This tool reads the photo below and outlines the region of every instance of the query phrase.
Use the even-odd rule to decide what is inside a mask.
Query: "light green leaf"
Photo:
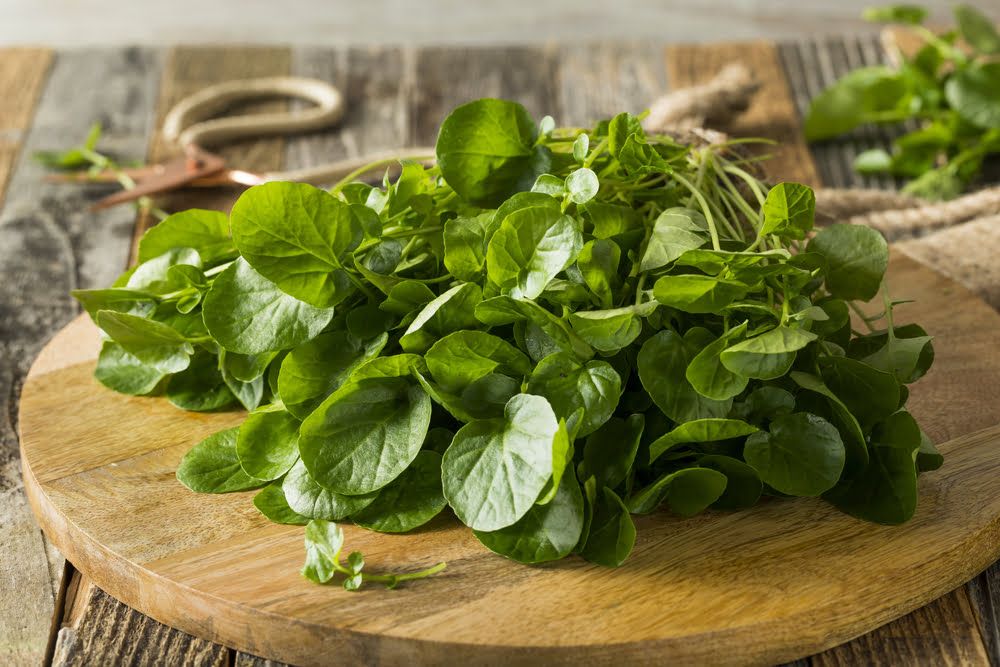
[[[770,425],[770,432],[757,432],[747,439],[744,450],[745,461],[757,471],[763,481],[783,493],[796,496],[817,496],[832,488],[840,478],[845,462],[845,449],[839,433],[833,425],[821,418],[808,413],[796,413],[776,418]]]
[[[138,262],[145,262],[176,248],[194,248],[205,263],[211,263],[235,254],[235,247],[230,236],[229,219],[225,213],[213,210],[190,209],[170,215],[145,232],[138,244]]]
[[[240,426],[237,442],[237,454],[242,468],[249,476],[263,480],[274,480],[288,472],[298,458],[298,440],[299,420],[284,410],[270,409],[251,413]]]
[[[97,325],[125,351],[133,356],[142,364],[165,373],[177,373],[188,367],[194,349],[184,336],[169,326],[157,321],[129,314],[103,310],[97,312]]]
[[[176,473],[177,479],[190,490],[201,493],[224,493],[247,490],[259,487],[265,482],[248,476],[241,468],[236,449],[238,428],[230,428],[213,434],[204,439],[187,452],[178,466]]]
[[[577,219],[546,207],[536,206],[515,211],[504,218],[488,245],[486,263],[488,276],[492,282],[509,291],[512,297],[534,299],[540,295],[548,283],[575,260],[583,246],[581,224]]]
[[[341,520],[364,509],[376,498],[377,492],[359,495],[343,495],[323,488],[310,475],[301,460],[294,464],[282,482],[282,490],[290,508],[299,515],[312,519]]]
[[[470,329],[478,327],[480,323],[475,317],[474,308],[482,299],[482,290],[477,283],[462,283],[446,291],[426,305],[411,323],[399,341],[400,345],[405,351],[413,353],[423,353],[437,341],[448,334],[463,329]]]
[[[527,392],[546,397],[558,417],[567,419],[580,408],[584,410],[582,421],[578,426],[579,436],[586,436],[601,426],[612,414],[617,406],[621,391],[621,378],[611,365],[603,361],[593,360],[583,363],[578,361],[569,353],[559,352],[546,357],[539,362],[528,380]]]
[[[779,326],[766,332],[735,344],[723,350],[720,357],[723,365],[732,372],[749,378],[768,379],[778,378],[786,374],[794,362],[797,351],[805,347],[818,337],[814,334],[803,329],[784,326]]]
[[[758,431],[757,427],[737,419],[717,418],[692,420],[681,424],[668,433],[658,438],[649,445],[649,458],[650,464],[665,452],[681,444],[715,442],[749,435]]]
[[[828,267],[825,282],[828,291],[835,297],[847,300],[869,300],[877,294],[888,265],[888,246],[883,236],[877,231],[869,227],[849,224],[834,224],[819,231],[807,244],[807,251],[818,253],[826,259]]]
[[[447,504],[442,492],[441,475],[441,455],[434,451],[420,451],[407,469],[392,482],[380,490],[372,503],[351,517],[356,524],[375,531],[389,533],[404,533],[423,525],[440,513]]]

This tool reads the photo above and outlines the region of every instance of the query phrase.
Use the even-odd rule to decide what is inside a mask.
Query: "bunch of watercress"
[[[95,374],[109,388],[132,395],[160,394],[186,410],[219,410],[239,403],[250,412],[241,426],[213,434],[183,458],[176,477],[195,492],[219,493],[260,488],[253,503],[269,520],[307,525],[305,577],[324,583],[340,573],[347,588],[356,588],[367,578],[392,583],[436,572],[440,567],[407,575],[365,575],[360,553],[340,562],[343,535],[334,520],[388,533],[410,532],[449,507],[491,551],[528,564],[577,555],[608,567],[622,564],[635,544],[632,516],[665,507],[682,516],[752,507],[763,497],[820,496],[851,515],[883,523],[905,522],[915,510],[917,473],[940,465],[941,459],[905,408],[908,384],[925,374],[934,356],[930,339],[918,325],[895,326],[888,297],[881,313],[858,319],[869,331],[853,332],[849,309],[878,295],[889,258],[885,240],[870,228],[837,224],[813,234],[814,196],[806,186],[785,182],[768,189],[730,144],[691,146],[644,133],[637,118],[625,112],[587,131],[535,122],[517,103],[486,98],[456,108],[440,127],[435,168],[405,162],[398,177],[376,186],[346,181],[328,191],[297,183],[270,183],[246,190],[230,213],[196,210],[174,214],[144,234],[137,264],[108,289],[74,292],[106,335]]]
[[[952,199],[962,193],[981,173],[984,160],[1000,151],[1000,34],[991,21],[969,5],[955,7],[957,29],[938,34],[923,26],[927,11],[915,6],[903,5],[866,10],[867,20],[905,25],[923,40],[923,45],[912,57],[900,53],[898,67],[874,66],[853,70],[817,96],[812,102],[804,126],[806,137],[814,141],[832,138],[867,123],[896,124],[911,120],[920,121],[920,127],[894,140],[891,151],[875,149],[858,154],[853,165],[860,173],[886,173],[910,179],[903,191],[932,200]]]

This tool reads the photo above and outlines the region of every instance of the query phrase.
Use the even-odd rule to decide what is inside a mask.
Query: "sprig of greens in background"
[[[988,156],[1000,152],[1000,35],[991,21],[968,4],[955,7],[956,29],[937,34],[923,25],[927,12],[919,6],[901,5],[866,10],[864,17],[871,21],[904,25],[924,42],[914,55],[899,54],[899,65],[863,67],[849,73],[814,98],[805,120],[805,134],[810,141],[830,139],[865,124],[896,124],[912,120],[920,122],[920,127],[896,139],[890,151],[873,148],[858,155],[853,166],[861,173],[885,173],[909,179],[903,191],[931,200],[953,199],[976,181]]]
[[[241,404],[249,413],[242,425],[205,438],[183,458],[176,477],[195,492],[218,493],[259,489],[253,504],[273,522],[307,525],[305,577],[325,583],[339,573],[350,590],[367,579],[390,584],[435,573],[441,565],[410,575],[362,575],[359,554],[340,562],[343,534],[332,522],[349,521],[371,530],[401,534],[421,526],[449,507],[488,549],[522,563],[539,563],[577,554],[594,563],[616,567],[627,559],[637,535],[631,516],[665,507],[682,516],[750,508],[763,497],[820,496],[849,514],[880,523],[901,523],[914,514],[917,473],[940,466],[941,459],[905,408],[908,386],[927,372],[935,352],[920,326],[894,324],[892,300],[853,330],[850,309],[879,295],[888,261],[886,241],[870,228],[838,224],[813,233],[814,197],[809,187],[787,182],[768,188],[732,144],[688,145],[644,133],[637,118],[625,112],[588,130],[535,123],[519,103],[485,98],[456,108],[440,127],[435,168],[405,162],[398,177],[375,186],[343,181],[328,191],[297,183],[270,183],[246,190],[229,214],[196,210],[174,214],[148,231],[139,244],[137,265],[107,289],[74,292],[106,335],[95,375],[106,387],[132,395],[160,394],[184,410],[215,410]]]

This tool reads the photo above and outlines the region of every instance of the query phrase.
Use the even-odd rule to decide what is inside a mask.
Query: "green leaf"
[[[319,485],[310,475],[304,464],[299,460],[292,467],[282,482],[282,490],[290,508],[299,515],[312,519],[341,520],[362,510],[375,500],[377,492],[359,495],[343,495],[326,489]]]
[[[333,318],[333,308],[317,308],[283,292],[273,283],[254,270],[247,262],[239,258],[216,278],[204,301],[203,314],[205,324],[212,336],[226,350],[243,354],[256,354],[292,348],[317,336]]]
[[[851,476],[867,464],[869,460],[867,440],[857,419],[842,400],[826,386],[820,378],[803,372],[793,371],[790,375],[791,379],[803,388],[821,395],[826,398],[838,423],[842,434],[846,434],[847,438],[843,438],[846,451],[846,459],[844,469],[845,476]]]
[[[388,533],[398,533],[407,532],[425,524],[441,512],[447,503],[442,493],[441,472],[441,455],[432,451],[420,451],[409,467],[392,482],[380,490],[372,503],[351,517],[356,524],[372,530]]]
[[[177,373],[187,368],[194,350],[192,346],[183,335],[167,325],[157,321],[129,314],[103,310],[97,312],[97,325],[126,352],[136,358],[140,363],[163,373]]]
[[[993,54],[1000,53],[1000,34],[995,27],[994,22],[970,5],[963,4],[955,7],[954,11],[959,30],[963,38],[967,42],[978,52],[982,54]]]
[[[673,262],[689,251],[700,248],[708,242],[708,226],[703,215],[699,211],[678,207],[664,210],[656,220],[645,251],[640,262],[639,271],[643,272],[657,269]]]
[[[933,363],[935,355],[932,339],[920,325],[911,324],[894,327],[894,337],[890,338],[886,331],[879,332],[852,339],[848,348],[849,357],[860,359],[871,366],[894,375],[899,382],[908,384],[916,381],[926,373]]]
[[[280,482],[273,482],[262,489],[254,496],[253,504],[267,519],[275,523],[289,525],[306,525],[309,519],[292,510],[287,502]]]
[[[711,508],[730,511],[745,509],[754,506],[758,501],[762,493],[763,485],[756,471],[750,466],[736,458],[720,455],[707,455],[699,458],[697,462],[700,467],[708,468],[719,472],[726,476],[727,482],[724,492],[711,506]]]
[[[732,372],[749,378],[772,379],[785,375],[794,363],[797,351],[805,347],[818,337],[814,334],[803,329],[784,326],[779,326],[766,332],[735,344],[722,351],[720,357],[722,365]]]
[[[776,418],[771,423],[769,432],[757,432],[747,439],[744,450],[745,461],[757,471],[763,481],[780,492],[796,496],[817,496],[833,487],[839,479],[844,467],[845,449],[839,433],[835,427],[824,419],[808,413],[796,413]]]
[[[512,297],[534,299],[540,295],[548,283],[575,260],[583,246],[581,224],[577,219],[545,207],[531,207],[515,211],[504,218],[488,246],[486,263],[489,279],[502,288],[509,291]]]
[[[544,357],[537,365],[528,380],[527,392],[546,397],[558,417],[567,419],[581,407],[585,412],[578,427],[580,437],[593,432],[609,419],[617,406],[621,391],[621,378],[611,365],[603,361],[593,360],[581,363],[568,353],[560,352]]]
[[[374,378],[354,381],[342,386],[325,400],[301,425],[299,447],[302,459],[313,478],[325,488],[342,494],[361,495],[380,489],[401,474],[416,457],[427,431],[430,419],[431,400],[422,389],[401,378]]]
[[[230,428],[213,434],[204,439],[187,452],[178,466],[176,473],[177,479],[190,490],[201,493],[224,493],[247,490],[259,487],[265,482],[248,476],[243,470],[238,459],[236,447],[238,428]]]
[[[180,248],[192,248],[198,252],[202,261],[208,264],[235,255],[235,247],[230,236],[229,217],[220,211],[197,209],[190,209],[170,215],[145,232],[138,244],[138,261],[142,263],[162,255],[173,249]]]
[[[580,477],[584,479],[594,477],[598,485],[614,489],[624,482],[633,466],[646,420],[642,414],[634,414],[625,419],[613,417],[586,438]]]
[[[303,576],[316,583],[326,583],[331,579],[336,571],[334,564],[339,561],[339,556],[344,540],[342,529],[334,523],[318,519],[309,521],[305,531],[306,561],[302,571]]]
[[[426,305],[411,323],[399,341],[401,347],[407,352],[420,353],[427,351],[436,341],[450,333],[463,329],[478,328],[479,323],[474,314],[474,308],[482,299],[482,291],[478,284],[472,283],[462,283],[446,291]]]
[[[740,338],[744,335],[748,322],[743,322],[704,347],[690,362],[685,372],[685,376],[690,384],[699,394],[713,400],[722,401],[735,397],[745,389],[748,383],[748,378],[731,370],[722,363],[720,356],[724,350],[728,348],[732,340]]]
[[[153,312],[156,303],[154,295],[143,291],[121,288],[110,288],[108,289],[76,290],[71,291],[71,295],[78,300],[92,319],[96,322],[97,311],[108,310],[140,316],[147,316]]]
[[[237,454],[242,468],[249,476],[263,480],[274,480],[287,473],[298,459],[298,440],[299,420],[284,410],[271,409],[251,413],[240,426],[237,442]]]
[[[812,230],[815,216],[815,196],[811,188],[798,183],[785,182],[777,184],[769,190],[762,208],[763,220],[760,235],[776,234],[793,239],[802,239]]]
[[[589,151],[589,136],[585,133],[581,133],[574,142],[572,150],[574,159],[579,163],[583,163]]]
[[[900,386],[892,374],[877,369],[862,362],[845,357],[821,357],[818,362],[823,380],[827,387],[842,400],[847,409],[855,416],[860,424],[870,426],[887,418],[900,406]]]
[[[645,514],[653,511],[665,500],[673,512],[684,517],[691,517],[705,510],[721,497],[727,485],[727,476],[713,469],[697,467],[691,467],[665,473],[650,485],[634,493],[628,500],[629,510],[634,513]]]
[[[493,211],[488,211],[473,217],[458,217],[445,223],[443,232],[444,254],[443,262],[455,278],[466,281],[475,281],[480,279],[486,260],[486,249],[499,223]]]
[[[835,297],[847,300],[869,300],[877,294],[888,265],[888,247],[884,237],[877,231],[866,226],[847,224],[834,224],[819,231],[807,245],[807,251],[818,253],[826,259],[828,267],[825,282],[828,291]]]
[[[597,176],[590,168],[582,167],[570,173],[565,182],[571,201],[579,205],[585,204],[596,196],[600,188],[600,184]]]
[[[917,472],[915,458],[922,441],[920,429],[909,413],[900,411],[891,416],[872,433],[871,461],[861,474],[846,480],[823,497],[844,512],[865,520],[892,525],[903,523],[912,517],[916,509],[917,499]]]
[[[515,523],[495,531],[474,531],[476,538],[485,546],[493,552],[519,562],[530,564],[557,560],[566,556],[573,550],[580,537],[584,520],[583,499],[578,482],[569,475],[558,487],[554,497],[548,504],[534,505]]]
[[[862,15],[863,19],[870,22],[896,23],[918,25],[924,21],[927,15],[927,11],[922,7],[915,5],[899,4],[885,6],[866,8]]]
[[[333,331],[324,333],[292,350],[282,361],[278,377],[278,388],[282,401],[289,413],[303,420],[328,396],[347,380],[353,370],[369,358],[378,354],[378,346],[369,352],[364,351],[359,343],[344,331]]]
[[[667,451],[681,444],[713,442],[737,438],[755,433],[760,429],[739,419],[711,418],[690,421],[680,424],[669,432],[653,441],[649,446],[649,462],[651,463]]]
[[[531,117],[522,105],[512,102],[494,99],[481,99],[456,107],[442,123],[436,143],[437,163],[445,180],[463,199],[475,205],[495,206],[517,191],[529,189],[538,174],[545,173],[549,165],[549,152],[543,147],[536,147],[537,131]]]
[[[515,299],[508,296],[500,296],[483,300],[475,309],[477,319],[490,326],[497,326],[525,320],[537,326],[561,349],[572,353],[582,360],[591,358],[594,354],[593,349],[576,334],[562,318],[557,317],[534,302],[521,299]]]
[[[131,395],[143,395],[151,393],[168,374],[153,366],[146,365],[129,353],[120,345],[112,341],[105,341],[102,345],[95,371],[95,378],[103,385],[114,391]]]
[[[717,313],[734,301],[744,297],[749,290],[748,286],[738,282],[709,276],[692,274],[663,276],[655,282],[653,294],[659,303],[689,313]]]
[[[558,420],[545,398],[520,393],[509,400],[504,418],[474,421],[464,426],[456,433],[453,443],[444,455],[442,470],[444,495],[460,520],[474,530],[493,531],[515,524],[534,504],[552,474],[552,441],[558,428]]]
[[[965,120],[977,127],[987,129],[1000,127],[1000,63],[991,62],[983,64],[973,64],[957,70],[945,83],[945,96],[950,106]]]
[[[885,66],[872,66],[853,70],[816,96],[812,101],[804,122],[805,135],[808,140],[815,141],[831,138],[849,131],[866,122],[878,113],[901,108],[910,96],[905,76]]]
[[[644,231],[643,222],[635,210],[629,207],[592,200],[583,207],[584,214],[592,227],[592,232],[595,237],[601,239],[613,239],[624,247],[629,247],[639,242],[642,238]]]
[[[392,286],[385,300],[379,306],[381,310],[401,316],[405,316],[436,298],[434,293],[425,284],[414,281],[404,281]]]
[[[595,239],[584,245],[577,259],[577,265],[583,278],[587,285],[605,308],[611,308],[613,301],[613,295],[612,290],[619,284],[618,271],[621,258],[621,250],[615,242],[604,239]]]
[[[639,306],[630,306],[616,309],[593,311],[580,311],[570,314],[569,321],[574,331],[584,342],[603,353],[613,353],[629,345],[638,338],[642,330],[641,316],[650,314],[658,305],[654,302],[647,302]]]
[[[603,487],[595,502],[587,540],[580,553],[582,557],[591,562],[609,567],[619,567],[627,558],[635,545],[636,531],[628,509],[619,497],[609,488]]]
[[[262,276],[275,284],[285,293],[317,308],[328,308],[340,302],[355,290],[344,264],[350,254],[360,243],[364,235],[362,225],[349,206],[325,191],[307,184],[286,182],[270,182],[250,188],[239,197],[232,210],[231,219],[233,239],[243,258]]]
[[[681,337],[673,331],[665,330],[648,339],[642,346],[637,357],[637,368],[642,385],[662,412],[676,422],[680,423],[697,419],[725,417],[729,411],[732,400],[719,401],[706,398],[698,393],[686,378],[686,370],[693,355]]]
[[[425,356],[428,369],[436,381],[449,391],[460,391],[476,380],[492,373],[500,373],[513,376],[523,376],[531,372],[531,364],[527,357],[519,350],[501,338],[481,331],[458,331],[441,339],[428,350]]]
[[[218,358],[213,354],[198,352],[191,359],[190,365],[184,370],[171,376],[166,388],[166,395],[169,401],[178,408],[191,411],[214,411],[227,407],[235,401],[235,397],[226,384],[218,367]]]
[[[426,371],[426,366],[419,355],[411,354],[397,354],[399,355],[381,356],[375,357],[361,363],[350,375],[349,380],[356,381],[372,378],[393,378],[408,377],[419,371]]]

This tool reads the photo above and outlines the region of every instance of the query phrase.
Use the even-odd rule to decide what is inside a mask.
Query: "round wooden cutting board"
[[[162,399],[123,397],[100,386],[91,376],[99,345],[97,330],[84,317],[73,322],[49,343],[30,371],[21,400],[20,427],[25,487],[43,530],[68,559],[105,591],[168,625],[254,654],[298,664],[487,664],[774,663],[816,652],[862,634],[955,588],[1000,556],[1000,315],[960,286],[903,257],[894,257],[889,273],[894,297],[918,299],[898,310],[897,322],[919,321],[935,338],[937,358],[933,371],[912,388],[912,411],[946,456],[943,469],[921,476],[917,517],[902,527],[884,527],[855,520],[816,500],[771,501],[739,514],[713,512],[685,521],[661,513],[638,519],[638,540],[632,557],[618,570],[605,569],[574,558],[544,566],[523,566],[489,553],[450,515],[411,535],[389,536],[345,526],[347,550],[362,550],[372,571],[418,569],[446,559],[444,574],[391,591],[372,585],[356,593],[309,583],[298,574],[304,556],[302,528],[271,525],[251,505],[252,492],[212,497],[190,493],[175,480],[174,469],[189,447],[213,431],[239,423],[240,413],[200,414],[181,412]]]

